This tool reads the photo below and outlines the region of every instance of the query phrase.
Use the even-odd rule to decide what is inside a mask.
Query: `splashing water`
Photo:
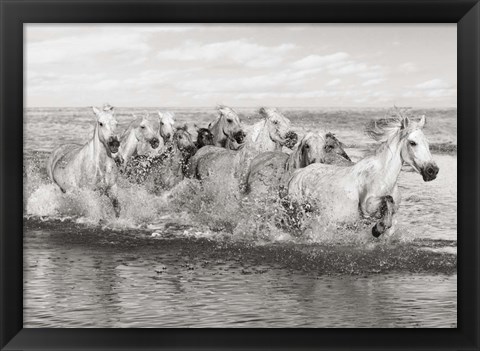
[[[80,189],[64,194],[47,179],[42,157],[33,157],[26,162],[24,175],[25,191],[25,212],[27,216],[61,219],[70,219],[76,222],[119,229],[140,228],[159,229],[167,223],[180,221],[188,227],[181,233],[187,235],[205,233],[208,237],[217,232],[217,238],[264,243],[280,241],[299,243],[319,243],[329,245],[361,245],[365,247],[380,245],[389,245],[412,242],[418,237],[404,226],[399,226],[392,236],[381,236],[378,240],[371,236],[371,223],[359,223],[355,225],[339,225],[320,215],[305,214],[292,228],[291,215],[276,193],[271,193],[264,197],[258,198],[241,195],[235,185],[224,179],[206,180],[201,183],[197,180],[185,179],[172,189],[155,195],[150,192],[150,184],[135,184],[122,177],[119,178],[119,191],[118,196],[121,209],[120,217],[116,219],[110,201],[106,196],[92,190]],[[413,202],[419,201],[413,196],[408,199]]]

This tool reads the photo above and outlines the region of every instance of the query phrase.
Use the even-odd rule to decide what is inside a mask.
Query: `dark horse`
[[[211,131],[207,128],[197,128],[197,140],[195,143],[197,150],[207,145],[214,145],[214,137]]]

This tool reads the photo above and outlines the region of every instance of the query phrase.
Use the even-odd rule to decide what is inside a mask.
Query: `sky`
[[[457,24],[382,24],[378,25],[352,24],[223,24],[78,25],[26,24],[24,28],[25,48],[25,106],[30,107],[57,107],[101,105],[106,102],[119,107],[210,107],[220,104],[241,107],[271,106],[278,107],[389,107],[393,106],[430,107],[456,107],[457,81]]]

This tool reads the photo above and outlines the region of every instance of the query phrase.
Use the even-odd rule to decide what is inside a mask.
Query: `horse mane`
[[[226,105],[221,104],[217,104],[216,109],[216,110],[220,112],[220,110],[225,109],[227,109],[237,114],[238,114],[237,111],[236,111],[232,108]]]
[[[184,126],[178,126],[176,127],[176,131],[183,131],[188,133],[189,134],[190,134],[188,130],[188,128],[187,124],[182,125]]]
[[[292,152],[289,156],[285,165],[285,171],[293,171],[300,168],[305,167],[304,152],[304,147],[307,140],[315,136],[315,133],[311,132],[307,132],[300,141],[296,144],[292,150]],[[318,135],[324,140],[326,139],[319,132]]]
[[[385,117],[377,120],[371,120],[367,125],[365,129],[365,133],[371,138],[376,141],[383,142],[387,141],[396,134],[402,130],[402,135],[409,133],[411,130],[412,123],[409,123],[408,128],[402,129],[405,121],[412,117],[406,109],[400,109],[395,106],[394,108],[388,111]]]
[[[374,140],[382,144],[373,152],[376,153],[382,150],[389,140],[398,135],[402,138],[412,131],[412,123],[409,123],[407,127],[403,128],[405,120],[409,120],[409,116],[403,111],[395,107],[394,109],[389,111],[390,115],[377,120],[371,120],[367,125],[365,129],[365,133]]]
[[[169,111],[158,111],[158,114],[161,121],[164,118],[169,117],[173,119],[171,120],[174,120],[175,114],[173,112]]]
[[[327,132],[325,135],[325,139],[329,138],[334,139],[332,140],[337,143],[343,148],[347,146],[342,142],[339,140],[338,139],[335,135],[336,134],[330,133],[332,132]]]
[[[280,113],[277,108],[273,107],[260,107],[257,112],[261,117],[266,118],[270,117],[272,113]]]
[[[120,140],[124,140],[128,136],[132,129],[137,128],[139,125],[141,120],[141,116],[137,116],[133,121],[131,121],[126,129],[122,134],[120,138]]]

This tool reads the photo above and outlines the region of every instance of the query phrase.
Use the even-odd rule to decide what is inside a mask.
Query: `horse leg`
[[[391,227],[393,222],[393,215],[395,211],[395,204],[392,196],[388,195],[382,197],[380,206],[379,211],[380,219],[372,228],[372,234],[374,237],[378,237]]]
[[[113,208],[115,212],[115,216],[118,218],[120,215],[120,206],[117,195],[118,193],[118,189],[116,184],[114,184],[108,189],[107,194],[107,195],[112,202]]]

